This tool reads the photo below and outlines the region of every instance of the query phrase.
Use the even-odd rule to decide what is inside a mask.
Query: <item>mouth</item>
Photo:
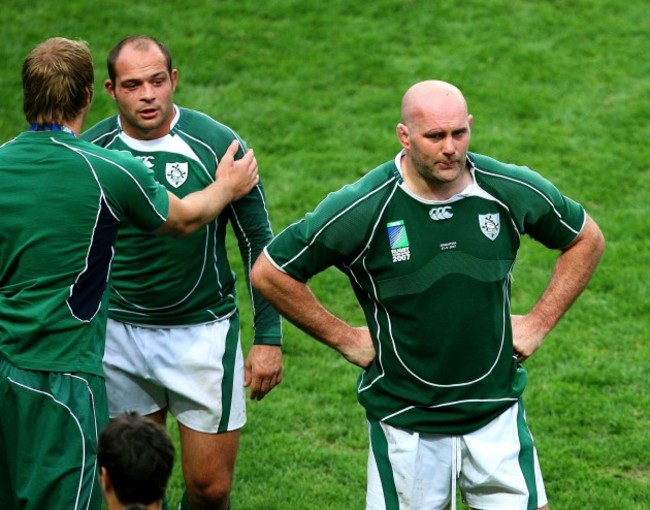
[[[438,167],[442,169],[452,169],[456,167],[457,163],[458,162],[451,160],[453,161],[444,161],[438,162]]]
[[[146,120],[152,119],[153,118],[157,116],[158,110],[154,108],[148,108],[146,109],[141,110],[137,113],[139,113],[140,117]]]

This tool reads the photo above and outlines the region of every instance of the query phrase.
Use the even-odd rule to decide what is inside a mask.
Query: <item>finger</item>
[[[238,140],[234,139],[230,144],[225,154],[233,158],[233,160],[239,148],[239,144]]]

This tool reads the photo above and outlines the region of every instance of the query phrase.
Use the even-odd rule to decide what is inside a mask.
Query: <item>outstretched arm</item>
[[[558,258],[550,280],[544,292],[528,314],[512,316],[513,336],[514,348],[520,362],[530,357],[540,347],[545,336],[557,323],[585,288],[596,268],[604,250],[605,244],[604,236],[598,226],[591,218],[587,216],[584,228],[574,242],[564,249]]]
[[[167,221],[154,232],[158,235],[180,237],[190,234],[215,219],[218,214],[231,202],[239,199],[251,190],[259,181],[257,161],[251,149],[240,159],[235,162],[234,157],[239,147],[239,143],[235,140],[231,144],[222,158],[217,168],[215,181],[204,189],[190,194],[181,199],[169,191],[169,209]]]
[[[251,283],[281,314],[298,327],[321,342],[337,351],[350,362],[363,368],[367,368],[375,357],[375,351],[370,334],[367,327],[352,327],[328,311],[317,299],[306,284],[302,283],[276,268],[268,259],[263,252],[256,262],[251,272]]]

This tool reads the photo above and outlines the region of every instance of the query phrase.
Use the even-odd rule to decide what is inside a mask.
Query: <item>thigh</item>
[[[422,434],[393,427],[381,422],[369,421],[370,446],[368,464],[367,510],[397,510],[405,508],[412,510],[441,510],[447,505],[451,497],[452,457],[452,440],[449,436]]]
[[[229,488],[232,483],[239,443],[240,434],[239,430],[215,434],[206,433],[193,430],[179,423],[182,467],[185,479],[188,485],[203,487],[211,485],[216,482],[226,484]]]
[[[541,471],[532,436],[526,424],[523,405],[521,400],[484,427],[475,432],[462,436],[461,443],[462,463],[459,483],[465,500],[473,508],[497,508],[505,510],[532,510],[544,506],[547,502]]]
[[[65,374],[25,371],[10,366],[8,371],[3,369],[1,389],[0,438],[5,459],[3,470],[7,476],[0,489],[2,508],[41,509],[100,509],[101,495],[97,477],[96,450],[98,433],[108,420],[103,379],[85,374]]]
[[[157,369],[156,375],[168,391],[169,411],[178,421],[189,429],[210,434],[218,434],[242,428],[246,420],[246,408],[244,382],[244,363],[240,340],[238,317],[234,317],[214,323],[193,326],[171,333],[184,336],[173,343],[175,352],[170,352],[169,361],[174,367],[167,367],[164,371]],[[177,351],[178,347],[185,345],[181,352]]]

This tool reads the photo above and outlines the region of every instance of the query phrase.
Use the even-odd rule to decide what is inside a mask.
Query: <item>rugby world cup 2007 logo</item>
[[[393,263],[398,262],[410,260],[410,250],[406,227],[403,220],[396,221],[387,223],[387,230]]]

